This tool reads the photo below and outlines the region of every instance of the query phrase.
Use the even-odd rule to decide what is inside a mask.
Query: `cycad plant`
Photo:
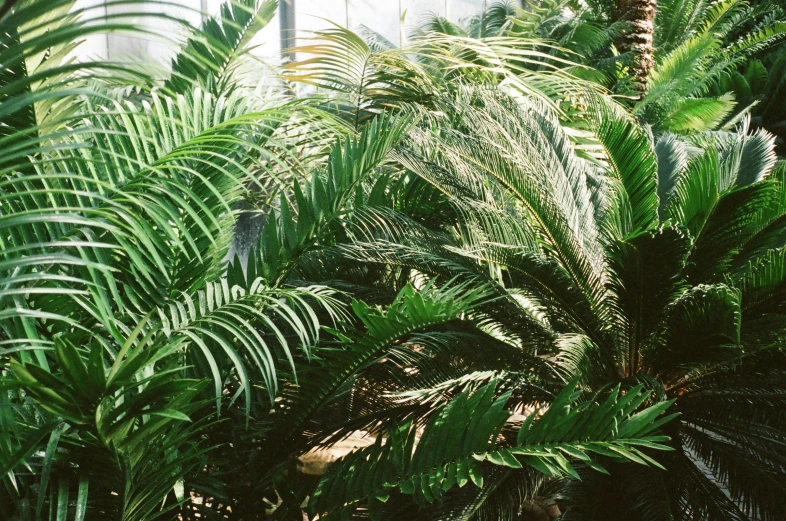
[[[563,510],[563,519],[779,519],[783,517],[784,416],[782,288],[784,169],[777,165],[772,135],[750,132],[747,119],[733,132],[659,136],[657,142],[616,105],[588,94],[580,149],[571,144],[577,134],[562,129],[552,107],[534,98],[502,95],[496,86],[464,85],[433,96],[417,111],[423,119],[393,156],[399,166],[369,188],[377,200],[347,217],[327,249],[303,259],[292,274],[311,280],[335,281],[338,273],[346,290],[385,300],[388,284],[450,279],[469,285],[486,284],[495,298],[468,317],[476,326],[445,329],[409,342],[411,350],[380,360],[380,368],[363,375],[351,392],[350,425],[368,430],[395,417],[398,435],[349,457],[319,485],[313,512],[329,512],[337,504],[350,509],[364,497],[370,515],[415,515],[433,519],[516,518],[532,494],[551,495]],[[646,451],[635,456],[654,458],[667,470],[612,464],[606,477],[581,464],[586,455],[575,455],[583,480],[544,486],[526,470],[494,473],[479,488],[446,495],[441,506],[423,508],[452,487],[451,466],[426,473],[429,490],[406,483],[398,492],[417,494],[412,504],[373,495],[376,472],[362,468],[397,462],[385,477],[433,460],[409,455],[407,414],[425,400],[437,403],[461,389],[486,383],[491,377],[527,383],[517,396],[520,411],[554,399],[549,393],[577,377],[588,400],[600,400],[613,388],[649,390],[651,403],[667,403],[680,417],[664,427],[674,451],[663,455]],[[433,432],[444,440],[450,438],[436,427],[448,412],[440,412],[424,428],[420,444]],[[387,387],[393,402],[379,399],[379,389]],[[449,445],[437,445],[437,454],[451,454]]]
[[[783,168],[774,171],[773,141],[767,135],[721,134],[684,143],[667,135],[653,149],[644,133],[624,118],[603,112],[595,130],[606,164],[600,172],[575,157],[552,122],[537,119],[519,108],[509,108],[515,114],[492,119],[466,107],[467,126],[462,135],[449,136],[444,160],[414,169],[441,190],[468,205],[458,241],[407,243],[408,249],[387,246],[375,256],[373,241],[349,249],[358,258],[408,265],[420,270],[461,274],[473,259],[476,277],[488,272],[506,292],[526,329],[516,330],[514,320],[497,325],[500,337],[538,353],[558,375],[581,378],[588,388],[600,393],[614,385],[644,385],[662,399],[673,399],[680,418],[667,427],[675,451],[658,459],[669,472],[641,471],[627,466],[613,470],[608,479],[595,474],[566,488],[560,503],[568,507],[564,519],[705,519],[780,519],[783,515],[782,443],[786,426],[781,413],[784,360],[779,341],[783,333],[779,307],[783,209],[781,205]],[[513,219],[491,219],[476,210],[481,204]],[[548,143],[532,153],[531,140]]]
[[[242,62],[252,34],[272,17],[271,2],[237,0],[190,33],[164,81],[118,64],[68,61],[74,39],[96,31],[135,29],[119,20],[79,21],[68,0],[25,0],[0,11],[3,167],[0,171],[0,480],[0,517],[15,520],[276,519],[399,519],[515,519],[548,500],[564,519],[783,520],[786,427],[784,382],[786,169],[777,163],[769,133],[751,133],[745,117],[734,132],[652,135],[602,92],[581,80],[567,53],[539,38],[487,37],[487,33],[516,25],[505,15],[473,22],[468,34],[425,35],[404,53],[338,28],[318,34],[304,61],[287,66],[283,77],[323,88],[318,98],[297,100],[252,86]],[[367,440],[316,477],[299,472],[299,462],[348,438]],[[236,238],[238,228],[261,228],[251,247]],[[719,16],[734,26],[742,10]]]
[[[712,92],[717,95],[728,92],[733,92],[736,100],[740,106],[749,107],[752,118],[752,124],[766,129],[782,138],[786,127],[786,110],[783,106],[782,100],[786,89],[786,50],[781,47],[780,51],[771,52],[759,59],[750,60],[743,67],[719,78],[717,85],[712,86]]]
[[[713,3],[676,1],[660,3],[655,28],[656,67],[651,75],[647,97],[634,109],[643,119],[662,129],[675,132],[713,130],[724,124],[730,129],[751,106],[742,104],[744,99],[735,103],[733,90],[722,89],[719,95],[713,96],[713,86],[742,67],[750,60],[783,43],[786,33],[786,13],[778,3],[733,1]]]

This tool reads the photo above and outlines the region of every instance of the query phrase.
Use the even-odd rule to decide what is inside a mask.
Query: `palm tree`
[[[620,22],[624,24],[624,28],[615,40],[615,44],[620,54],[629,54],[632,58],[631,69],[630,73],[634,80],[637,88],[643,93],[646,89],[650,74],[655,64],[654,60],[655,48],[653,40],[655,23],[656,0],[617,0],[611,19],[612,22]]]
[[[75,63],[66,59],[76,40],[90,33],[133,27],[116,20],[79,19],[69,0],[19,2],[3,15],[2,143],[5,151],[0,183],[0,287],[0,338],[2,362],[2,413],[0,443],[3,519],[152,519],[174,510],[185,499],[183,479],[204,465],[204,433],[219,410],[238,399],[248,411],[255,394],[275,396],[281,367],[288,365],[298,344],[306,353],[317,337],[321,322],[341,309],[329,288],[273,286],[257,279],[244,284],[229,279],[224,266],[237,213],[234,208],[256,184],[261,173],[295,175],[297,170],[289,154],[298,138],[289,123],[294,117],[319,133],[336,134],[330,120],[295,105],[265,106],[265,100],[219,89],[219,73],[198,76],[215,94],[203,90],[198,82],[167,82],[173,96],[146,88],[154,81],[138,71],[130,84],[126,65],[100,62]],[[225,44],[209,47],[230,61],[237,33],[224,29]],[[249,2],[239,11],[252,17],[271,12],[271,2]],[[122,101],[115,83],[135,89],[137,101]],[[226,9],[222,19],[209,21],[208,28],[229,27],[227,17],[239,12]],[[204,47],[183,51],[196,60]],[[181,80],[189,77],[185,67],[175,67]],[[229,387],[237,394],[224,396]]]

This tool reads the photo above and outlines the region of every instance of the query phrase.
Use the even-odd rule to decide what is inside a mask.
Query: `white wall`
[[[364,26],[378,33],[395,45],[400,45],[400,20],[401,14],[398,0],[381,1],[379,0],[348,0],[349,6],[349,21],[347,26],[353,30],[358,30],[360,26]]]
[[[150,31],[150,33],[142,36],[132,36],[114,33],[109,35],[108,40],[109,58],[114,60],[128,55],[136,57],[148,57],[160,62],[167,62],[175,55],[177,47],[176,42],[181,41],[187,33],[184,27],[176,22],[154,15],[164,15],[183,20],[193,25],[199,25],[202,19],[201,10],[201,0],[177,0],[179,6],[158,4],[153,2],[147,3],[133,3],[123,6],[115,5],[107,8],[107,15],[112,16],[120,16],[127,13],[149,13],[154,16],[141,15],[130,17],[123,16],[120,20],[136,24]]]
[[[94,58],[106,59],[108,55],[108,40],[107,35],[101,34],[95,34],[87,37],[84,43],[79,47],[78,52],[80,56],[93,59]],[[94,19],[98,17],[105,16],[106,12],[103,0],[76,0],[74,7],[75,10],[84,10],[82,17],[84,19]]]
[[[313,31],[330,27],[329,20],[344,27],[356,30],[362,25],[374,30],[396,45],[406,44],[406,38],[429,12],[444,16],[455,22],[469,17],[482,7],[486,0],[295,0],[296,31],[300,38]],[[183,38],[183,30],[176,23],[154,17],[142,15],[123,19],[143,26],[155,33],[149,36],[139,37],[117,34],[91,36],[79,50],[79,55],[92,57],[117,58],[129,56],[153,58],[165,64],[172,56],[176,48],[173,42]],[[152,14],[165,14],[184,19],[193,24],[199,24],[204,15],[217,15],[222,4],[222,0],[173,0],[178,6],[165,6],[153,2],[106,8],[104,0],[77,0],[76,8],[90,8],[90,14],[94,16],[111,15],[141,11]],[[253,40],[256,55],[271,61],[277,61],[281,52],[279,17],[277,13],[274,18]]]

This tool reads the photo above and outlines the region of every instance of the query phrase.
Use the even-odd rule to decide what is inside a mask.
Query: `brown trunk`
[[[521,506],[519,521],[552,521],[557,519],[561,516],[561,512],[555,501],[550,501],[545,503],[537,499],[529,501],[525,501]]]
[[[616,22],[622,22],[626,24],[626,28],[616,40],[615,43],[620,54],[630,53],[632,57],[632,73],[639,89],[642,93],[646,90],[646,86],[649,74],[654,65],[654,56],[653,37],[656,0],[617,0],[616,8],[612,18]]]

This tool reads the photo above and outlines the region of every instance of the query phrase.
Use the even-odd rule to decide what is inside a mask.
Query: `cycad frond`
[[[301,188],[299,179],[294,182],[294,203],[291,210],[289,201],[281,194],[277,217],[272,211],[260,234],[259,247],[248,263],[246,277],[252,279],[259,275],[272,282],[280,282],[294,268],[301,257],[320,243],[330,226],[353,210],[364,205],[362,185],[372,173],[384,163],[412,123],[411,119],[405,116],[395,118],[383,115],[368,124],[357,138],[347,137],[345,141],[335,144],[328,159],[325,171],[316,170]],[[236,259],[234,272],[238,273],[239,265]]]
[[[548,475],[576,475],[567,457],[590,462],[590,454],[602,454],[643,463],[658,464],[637,449],[636,445],[665,450],[661,443],[667,438],[653,434],[657,428],[673,419],[673,414],[655,420],[670,404],[666,402],[644,410],[631,417],[631,413],[649,396],[636,387],[619,400],[617,390],[602,404],[571,405],[575,399],[571,385],[559,395],[545,412],[529,414],[507,444],[498,438],[511,413],[504,409],[509,392],[495,398],[496,383],[491,383],[475,391],[464,391],[432,415],[421,433],[409,423],[394,427],[384,442],[381,435],[373,446],[355,452],[334,465],[324,477],[311,500],[310,511],[327,518],[351,514],[360,502],[368,502],[369,515],[380,520],[384,502],[395,487],[405,494],[413,494],[418,503],[434,503],[455,486],[462,487],[471,482],[482,488],[484,480],[483,462],[518,469],[527,464]],[[578,424],[595,426],[584,433],[575,432]]]
[[[289,444],[298,437],[298,432],[308,428],[306,424],[314,413],[335,397],[338,390],[354,377],[359,370],[382,357],[391,345],[412,334],[427,328],[457,320],[490,296],[486,288],[470,288],[466,285],[448,285],[443,288],[430,284],[416,292],[412,286],[405,287],[391,304],[385,308],[369,306],[359,301],[354,301],[352,305],[353,311],[363,328],[356,333],[332,331],[343,347],[324,352],[319,367],[330,367],[331,371],[319,370],[311,371],[303,378],[297,391],[287,398],[287,407],[272,417],[276,429],[270,435],[271,442],[279,444]]]

